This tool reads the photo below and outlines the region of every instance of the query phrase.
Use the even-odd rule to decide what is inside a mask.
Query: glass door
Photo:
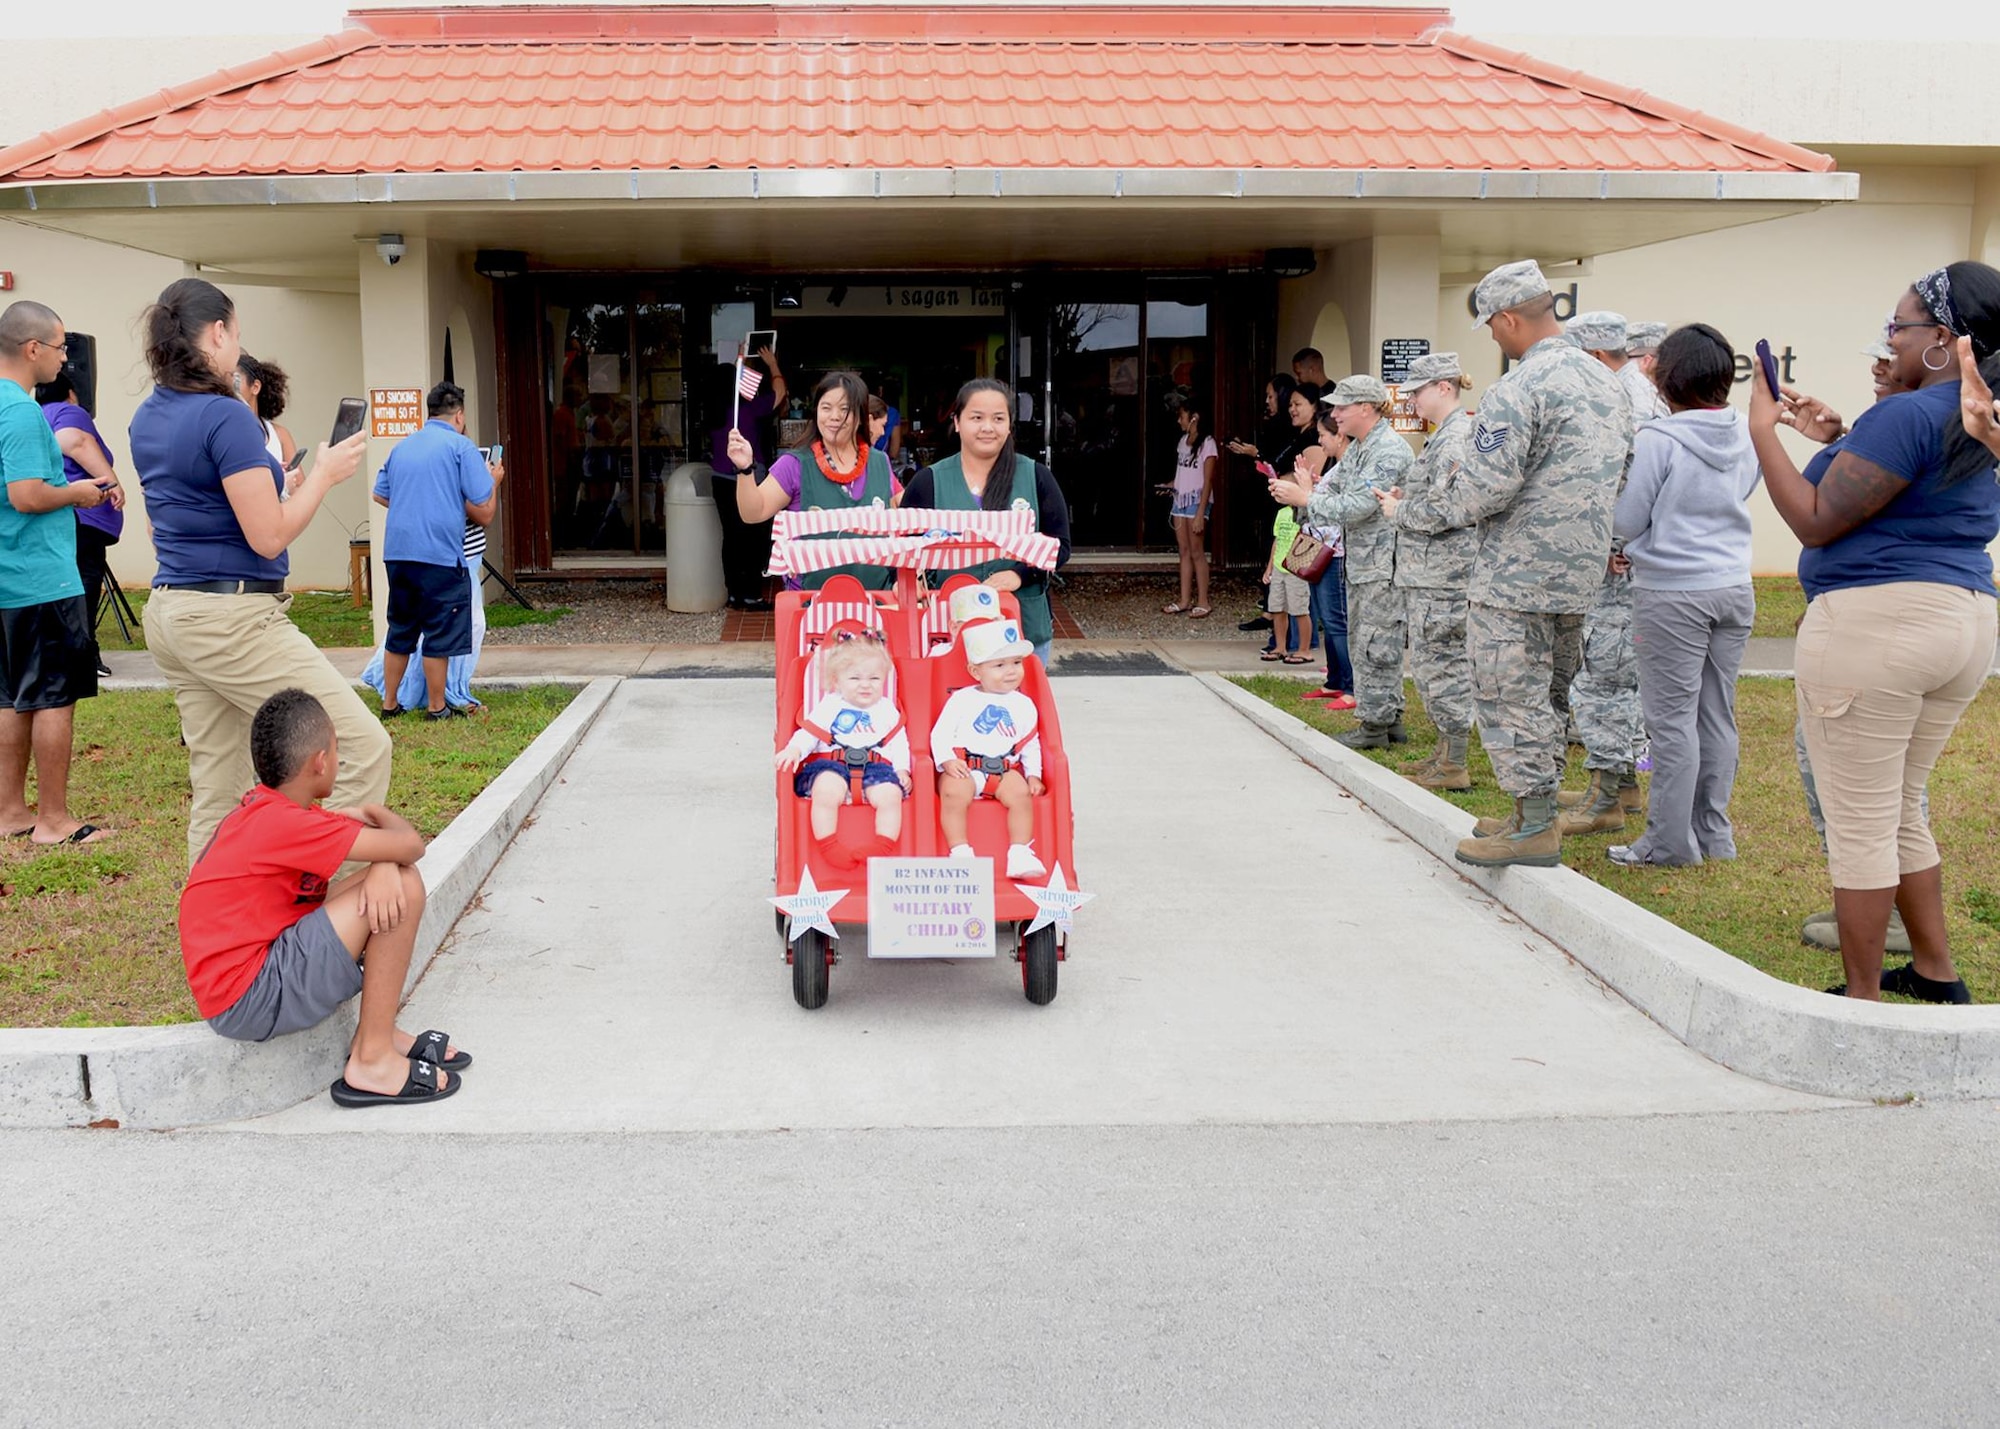
[[[1054,293],[1044,311],[1046,370],[1038,416],[1045,424],[1039,434],[1070,507],[1074,547],[1128,547],[1138,545],[1143,494],[1142,452],[1144,363],[1141,342],[1142,309],[1139,279],[1112,277],[1084,289]]]
[[[580,279],[551,284],[544,292],[544,313],[550,337],[547,379],[551,548],[555,558],[664,556],[664,482],[687,452],[681,305],[620,279]]]

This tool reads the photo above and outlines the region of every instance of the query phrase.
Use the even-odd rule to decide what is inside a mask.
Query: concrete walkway
[[[848,947],[825,1010],[808,1014],[793,1004],[769,905],[773,821],[769,681],[707,678],[627,681],[592,729],[419,989],[405,1025],[446,1027],[478,1058],[463,1095],[440,1107],[366,1116],[337,1110],[323,1097],[248,1126],[276,1132],[555,1132],[1355,1122],[1778,1109],[1828,1104],[1735,1075],[1693,1053],[1189,678],[1061,678],[1057,686],[1075,767],[1081,885],[1101,895],[1086,909],[1053,1006],[1028,1005],[1013,962],[875,963]],[[1135,762],[1139,750],[1169,749],[1166,761]]]

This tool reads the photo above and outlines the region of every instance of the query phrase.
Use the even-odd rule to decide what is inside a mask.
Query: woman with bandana
[[[1795,392],[1774,398],[1758,376],[1751,383],[1750,428],[1770,498],[1804,547],[1798,572],[1810,602],[1797,639],[1795,692],[1824,812],[1845,983],[1829,991],[1875,1000],[1884,989],[1932,1002],[1969,1002],[1947,949],[1939,855],[1918,804],[1932,767],[1991,666],[1997,637],[1993,565],[1986,549],[2000,532],[2000,491],[1993,454],[1964,423],[1961,407],[1961,339],[1981,365],[2000,355],[2000,272],[1978,262],[1958,262],[1922,277],[1900,297],[1883,331],[1893,378],[1913,389],[1886,397],[1860,416],[1842,442],[1816,455],[1800,473],[1775,432],[1788,413],[1812,403]],[[1891,908],[1899,910],[1911,939],[1913,962],[1883,973],[1884,940]]]

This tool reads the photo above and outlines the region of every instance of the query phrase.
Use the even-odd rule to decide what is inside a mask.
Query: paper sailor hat
[[[972,622],[999,618],[1002,614],[997,591],[992,587],[984,584],[973,584],[953,590],[948,601],[948,616],[951,627],[956,629]]]
[[[1023,638],[1019,624],[1011,620],[985,622],[965,627],[961,633],[961,641],[968,667],[1008,658],[1024,658],[1034,654],[1034,647]]]

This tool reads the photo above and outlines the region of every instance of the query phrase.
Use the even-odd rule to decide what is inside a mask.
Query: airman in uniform
[[[1564,336],[1547,280],[1533,261],[1495,268],[1474,289],[1475,318],[1514,365],[1484,395],[1456,479],[1409,501],[1382,492],[1383,512],[1402,530],[1429,533],[1477,525],[1478,545],[1469,587],[1468,642],[1480,734],[1501,788],[1514,797],[1514,812],[1492,835],[1467,838],[1455,850],[1458,860],[1478,866],[1559,864],[1561,840],[1555,804],[1566,746],[1550,695],[1558,644],[1580,628],[1602,582],[1617,490],[1633,449],[1629,406],[1612,374]]]
[[[1404,599],[1414,681],[1439,737],[1431,757],[1404,770],[1405,775],[1426,788],[1458,791],[1472,788],[1467,756],[1474,709],[1471,670],[1466,648],[1467,595],[1478,538],[1474,527],[1461,527],[1430,533],[1399,527],[1394,584]],[[1449,485],[1462,467],[1474,420],[1460,405],[1460,394],[1471,385],[1455,352],[1425,354],[1411,363],[1401,386],[1413,409],[1433,431],[1404,479],[1401,496],[1407,502]]]

